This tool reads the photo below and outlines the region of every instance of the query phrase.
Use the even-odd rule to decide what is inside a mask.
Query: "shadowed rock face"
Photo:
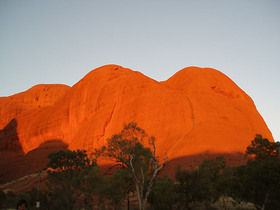
[[[0,124],[0,149],[4,151],[11,146],[5,146],[12,136],[15,147],[20,148],[22,152],[26,153],[53,139],[58,139],[71,149],[86,149],[90,151],[103,145],[108,138],[122,130],[124,123],[134,121],[150,135],[155,136],[158,156],[164,156],[165,151],[168,155],[170,160],[175,160],[183,157],[205,153],[244,153],[246,148],[257,133],[273,141],[272,135],[250,97],[225,75],[215,69],[191,67],[183,69],[166,81],[158,82],[138,72],[115,65],[108,65],[93,70],[71,88],[63,85],[42,85],[36,86],[25,92],[8,97],[0,98],[0,118],[4,120]],[[13,128],[8,124],[12,119],[16,120]],[[14,134],[9,134],[10,130]]]

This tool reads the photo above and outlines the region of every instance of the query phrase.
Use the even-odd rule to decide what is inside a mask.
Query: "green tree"
[[[223,157],[216,157],[216,159],[211,160],[205,159],[198,168],[199,169],[191,170],[186,169],[184,170],[178,169],[176,173],[176,179],[178,183],[178,192],[182,194],[183,198],[182,200],[186,209],[189,209],[196,204],[204,204],[207,208],[213,203],[220,198],[221,192],[218,188],[217,184],[220,177],[222,173],[222,171],[225,167],[225,161]]]
[[[215,180],[216,189],[218,192],[222,201],[223,208],[226,209],[228,204],[231,203],[235,203],[235,201],[233,201],[229,198],[232,197],[232,192],[239,192],[233,188],[237,186],[236,182],[237,183],[238,182],[236,178],[233,174],[234,172],[234,168],[229,166],[226,166],[222,171],[222,172],[218,177],[216,181]]]
[[[234,175],[236,178],[235,186],[233,186],[232,196],[237,199],[253,203],[257,209],[280,209],[280,203],[279,199],[280,189],[280,158],[279,154],[280,142],[271,142],[260,135],[256,135],[255,139],[251,143],[247,148],[246,153],[247,156],[252,157],[248,161],[246,165],[239,166],[235,170]]]
[[[176,186],[170,178],[166,176],[165,176],[156,180],[155,185],[153,188],[149,197],[149,203],[155,208],[153,209],[162,210],[167,210],[174,209],[176,203],[178,203],[180,199],[180,195],[176,192]]]
[[[255,138],[247,148],[246,153],[246,155],[258,161],[276,159],[280,159],[280,142],[272,142],[267,139],[262,137],[262,135],[257,134]]]
[[[139,209],[146,209],[147,205],[147,200],[151,190],[154,182],[157,176],[159,171],[163,168],[166,163],[167,157],[164,159],[164,163],[160,165],[155,153],[156,151],[155,142],[155,138],[147,135],[145,131],[139,127],[138,127],[136,123],[132,122],[127,125],[125,125],[121,133],[112,136],[111,138],[107,139],[107,145],[100,150],[96,150],[96,154],[108,157],[115,161],[118,164],[127,169],[127,172],[131,174],[135,188],[139,205]],[[144,144],[148,147],[142,145]]]
[[[236,190],[233,194],[233,197],[240,200],[253,203],[257,209],[280,209],[279,195],[280,193],[280,179],[279,181],[280,173],[280,166],[279,161],[271,160],[260,161],[250,161],[245,165],[237,167],[234,174],[237,178],[236,186],[232,188]]]
[[[69,210],[73,208],[78,198],[85,198],[86,177],[91,169],[96,165],[95,161],[90,160],[85,150],[79,150],[75,151],[67,150],[61,150],[61,151],[54,153],[49,154],[50,161],[47,165],[48,178],[49,194],[51,201],[51,208],[56,209],[65,209]]]
[[[183,205],[185,209],[191,209],[191,208],[196,202],[200,202],[205,200],[207,198],[208,194],[207,180],[202,177],[198,170],[190,170],[188,169],[182,170],[179,168],[176,173],[175,178],[176,176],[177,186],[177,191],[181,196],[182,197],[181,201],[181,205]]]
[[[130,173],[127,173],[127,169],[123,168],[118,168],[120,169],[115,170],[113,174],[114,175],[103,177],[105,178],[105,182],[103,186],[103,192],[104,196],[108,199],[114,209],[123,209],[126,205],[128,210],[130,207],[130,192],[132,191],[133,185],[133,179]],[[126,200],[127,202],[124,201]]]
[[[95,204],[94,201],[94,196],[99,195],[100,195],[103,188],[104,182],[104,178],[102,174],[101,169],[97,166],[93,166],[95,167],[90,168],[86,175],[85,180],[81,186],[80,185],[82,193],[83,191],[84,205],[84,209],[92,209]]]
[[[219,199],[222,193],[218,188],[218,183],[221,178],[222,180],[222,177],[223,171],[226,166],[225,160],[223,156],[219,156],[214,159],[205,159],[201,164],[199,167],[199,172],[201,177],[206,181],[208,189],[208,196],[204,198],[207,205],[208,205],[213,203]]]
[[[205,175],[209,177],[210,180],[214,182],[218,177],[221,173],[223,169],[224,169],[226,165],[225,160],[223,156],[219,156],[214,159],[204,159],[200,166],[199,167],[199,171]]]

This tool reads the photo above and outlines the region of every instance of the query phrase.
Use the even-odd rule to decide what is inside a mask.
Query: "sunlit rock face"
[[[191,153],[199,153],[207,151],[215,153],[228,153],[239,152],[244,153],[246,148],[254,138],[255,134],[260,133],[273,141],[272,135],[261,116],[258,112],[251,98],[243,91],[231,80],[227,76],[216,70],[208,68],[189,67],[177,72],[173,77],[162,83],[167,86],[182,93],[190,103],[192,108],[192,118],[193,126],[191,131],[184,134],[176,144],[172,151],[174,153],[184,155],[184,151],[191,151]]]
[[[8,97],[0,98],[0,150],[5,151],[20,151],[25,154],[39,148],[47,142],[56,141],[68,145],[68,149],[85,149],[90,151],[103,145],[109,137],[121,131],[124,123],[135,122],[149,134],[156,138],[157,154],[164,157],[166,152],[170,160],[180,159],[180,164],[183,164],[182,157],[208,153],[244,153],[246,148],[257,133],[273,141],[272,135],[250,97],[225,75],[214,69],[206,68],[190,67],[183,69],[166,81],[158,82],[138,72],[115,65],[108,65],[93,70],[71,88],[64,85],[38,85],[25,92]]]
[[[26,139],[20,138],[19,134],[20,135],[26,134],[31,132],[36,129],[36,120],[43,122],[47,119],[43,118],[40,118],[42,115],[38,113],[44,113],[47,107],[53,106],[71,87],[65,85],[55,84],[49,85],[43,84],[41,85],[37,85],[24,92],[13,95],[9,97],[0,97],[0,151],[10,150],[12,151],[23,150],[27,152],[26,148],[22,147],[22,144],[28,144],[33,143]],[[29,127],[31,123],[33,126]]]
[[[60,99],[70,88],[69,86],[58,84],[40,84],[42,85],[37,85],[24,92],[19,93],[8,97],[0,97],[0,119],[1,117],[0,125],[0,129],[6,126],[12,119],[17,117],[26,112],[35,110],[52,105]]]

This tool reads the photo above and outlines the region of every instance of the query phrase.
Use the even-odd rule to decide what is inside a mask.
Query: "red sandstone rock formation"
[[[271,133],[256,108],[250,97],[225,75],[215,69],[191,67],[183,69],[166,81],[158,82],[138,72],[115,65],[107,65],[92,71],[71,88],[59,85],[36,86],[25,92],[10,97],[0,98],[0,147],[2,155],[7,151],[21,151],[26,154],[35,150],[38,151],[47,142],[58,142],[64,145],[68,145],[68,149],[86,149],[90,151],[103,145],[107,138],[121,131],[124,123],[134,121],[150,135],[155,136],[158,155],[163,157],[167,153],[171,162],[180,164],[184,164],[184,157],[209,153],[244,153],[246,148],[254,138],[255,134],[260,134],[273,141]]]
[[[37,85],[24,92],[19,93],[8,97],[0,97],[0,119],[1,117],[0,125],[0,129],[7,125],[12,119],[17,117],[23,113],[29,111],[53,105],[56,101],[62,97],[71,87],[65,85],[55,84],[51,85],[41,84],[42,85]]]

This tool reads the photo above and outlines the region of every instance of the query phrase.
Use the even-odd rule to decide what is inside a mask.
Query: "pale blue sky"
[[[260,0],[235,0],[229,1],[219,0],[156,0],[81,0],[0,0],[0,96],[7,96],[24,91],[37,84],[45,83],[49,84],[58,83],[72,86],[91,70],[106,64],[117,64],[138,71],[158,81],[165,80],[181,69],[188,66],[211,67],[219,70],[227,75],[253,99],[258,110],[266,122],[276,140],[280,140],[280,128],[279,124],[280,114],[280,81],[280,1]]]

